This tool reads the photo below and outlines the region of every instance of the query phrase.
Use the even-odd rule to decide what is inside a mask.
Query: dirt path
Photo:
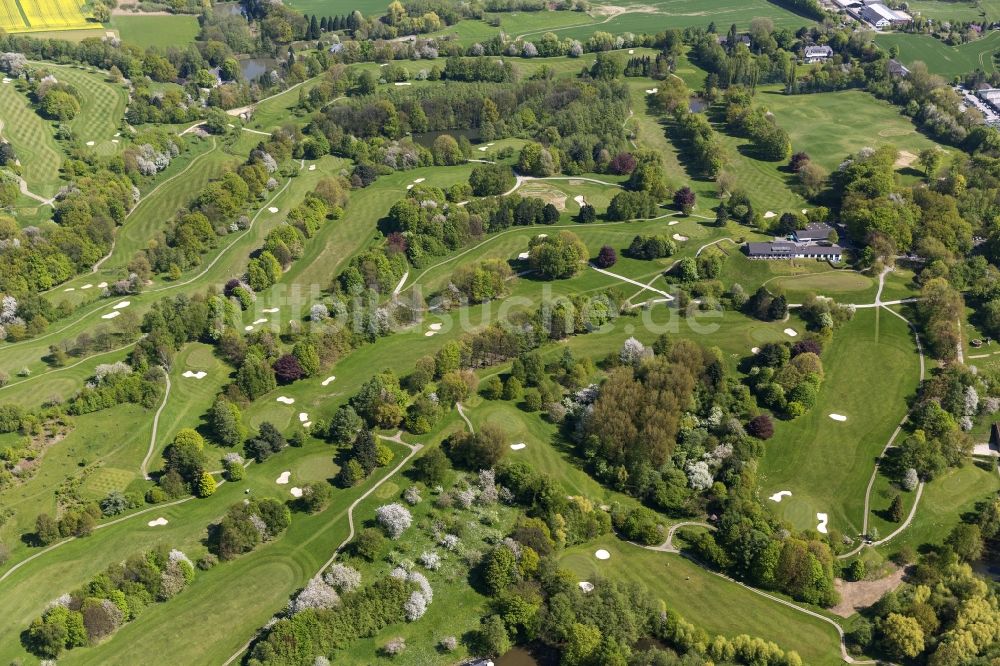
[[[460,403],[456,403],[457,410],[460,416],[465,422],[470,432],[474,435],[475,431],[472,423],[465,413],[463,407]]]
[[[159,417],[167,403],[171,388],[169,373],[166,368],[163,368],[165,381],[166,383],[164,396],[162,401],[154,416],[149,446],[146,454],[140,466],[140,470],[145,480],[151,480],[147,470],[148,464],[155,451]]]

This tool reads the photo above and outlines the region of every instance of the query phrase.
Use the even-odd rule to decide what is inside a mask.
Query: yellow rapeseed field
[[[83,13],[81,4],[75,0],[0,0],[0,28],[10,32],[24,32],[83,29],[96,27],[94,23],[88,23]]]

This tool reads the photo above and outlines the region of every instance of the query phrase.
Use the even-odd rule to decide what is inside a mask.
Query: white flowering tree
[[[627,365],[636,366],[644,358],[646,351],[645,346],[634,337],[629,337],[623,344],[622,348],[619,353],[619,359],[622,365]]]
[[[308,583],[298,594],[289,601],[288,608],[290,614],[295,615],[307,609],[331,609],[340,605],[340,599],[335,589],[329,585],[321,577],[314,577]]]
[[[352,567],[338,563],[333,563],[327,570],[324,575],[324,581],[333,588],[342,594],[351,592],[360,587],[362,580],[362,576],[360,572]]]
[[[409,528],[412,523],[412,515],[408,509],[399,503],[391,503],[393,504],[384,505],[376,509],[376,517],[379,523],[385,530],[391,539],[397,539]]]
[[[415,621],[425,614],[427,607],[427,603],[425,598],[420,592],[414,591],[404,604],[403,608],[407,621]]]

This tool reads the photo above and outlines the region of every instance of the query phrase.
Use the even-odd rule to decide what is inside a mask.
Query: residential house
[[[887,70],[890,76],[897,78],[904,78],[908,76],[910,72],[902,63],[894,59],[890,59],[887,66]]]
[[[807,64],[825,62],[833,57],[833,51],[831,47],[827,45],[811,45],[804,48],[804,62]]]

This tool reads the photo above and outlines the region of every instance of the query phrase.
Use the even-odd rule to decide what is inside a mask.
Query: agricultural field
[[[83,5],[75,0],[4,0],[0,15],[0,27],[9,32],[28,32],[90,29],[94,27],[93,23],[88,21],[84,13]]]
[[[996,72],[996,63],[992,57],[1000,45],[1000,35],[996,31],[992,31],[984,37],[978,40],[957,46],[950,46],[935,38],[927,35],[905,34],[900,33],[879,35],[876,39],[877,44],[886,50],[896,45],[899,49],[900,60],[907,65],[917,61],[924,62],[931,73],[937,74],[949,79],[966,74],[978,69],[988,73]]]
[[[193,40],[199,30],[197,17],[189,15],[147,16],[138,15],[114,14],[108,27],[117,30],[122,41],[145,47],[149,46],[166,47],[189,43]]]
[[[942,21],[981,21],[993,22],[1000,19],[1000,3],[996,0],[961,0],[957,1],[945,0],[909,0],[908,5],[908,11],[913,14]]]

